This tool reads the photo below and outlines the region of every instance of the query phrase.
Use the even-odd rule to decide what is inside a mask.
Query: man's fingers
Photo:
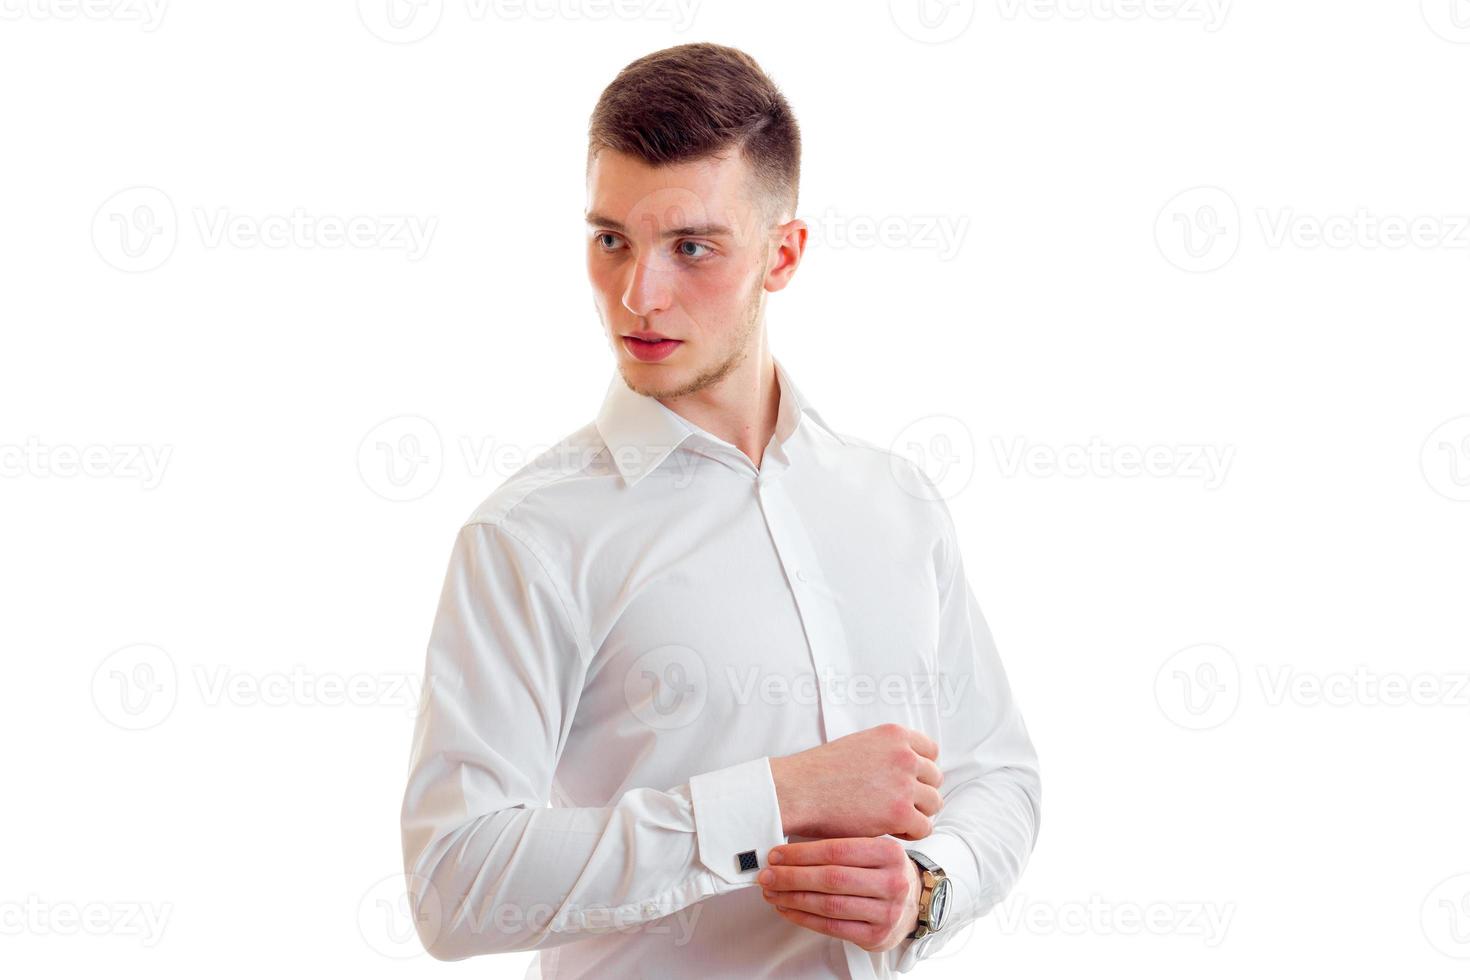
[[[888,899],[907,890],[906,869],[881,869],[848,867],[836,865],[783,867],[779,865],[767,870],[773,872],[768,883],[764,878],[765,871],[757,882],[764,888],[778,893],[797,892],[821,893],[831,895],[863,896],[875,899]],[[818,909],[807,909],[825,915],[829,914]],[[778,904],[787,904],[778,898]]]
[[[920,784],[917,788],[914,800],[914,807],[927,816],[932,817],[938,813],[943,805],[943,798],[939,792],[931,786]]]
[[[933,822],[931,818],[914,807],[910,807],[909,816],[905,826],[892,832],[892,836],[908,841],[917,841],[929,836],[933,831]]]
[[[773,891],[769,889],[763,891],[763,897],[769,902],[782,908],[795,909],[815,914],[827,918],[869,922],[876,924],[887,922],[891,903],[877,898],[803,891]]]
[[[936,742],[923,732],[912,729],[908,729],[909,737],[911,747],[920,755],[931,760],[937,760],[939,750]]]
[[[855,868],[872,868],[885,867],[899,859],[901,848],[896,841],[880,837],[851,837],[847,838],[831,838],[783,844],[769,851],[767,863],[774,867],[800,865],[843,865]]]
[[[811,931],[860,944],[872,941],[875,935],[875,927],[869,923],[850,920],[828,918],[800,910],[782,908],[778,906],[775,910],[788,920]]]
[[[921,782],[936,788],[942,787],[943,779],[943,773],[935,762],[927,758],[920,757],[916,778]]]

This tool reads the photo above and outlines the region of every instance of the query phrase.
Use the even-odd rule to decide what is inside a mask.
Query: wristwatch
[[[938,931],[943,927],[949,904],[951,883],[944,870],[919,851],[906,849],[907,854],[919,868],[922,889],[919,899],[919,909],[916,929],[905,938],[917,939]]]

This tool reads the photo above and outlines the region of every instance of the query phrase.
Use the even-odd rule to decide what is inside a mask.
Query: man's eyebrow
[[[731,230],[725,225],[710,223],[699,225],[693,225],[664,230],[659,237],[665,239],[680,237],[711,237],[731,234]],[[626,233],[627,229],[622,223],[600,214],[594,212],[586,214],[586,221],[588,225],[605,228],[621,233]]]

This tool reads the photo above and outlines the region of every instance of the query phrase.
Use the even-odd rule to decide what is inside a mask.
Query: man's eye
[[[710,247],[701,243],[690,241],[683,241],[679,243],[680,253],[686,257],[691,258],[702,258],[711,251]],[[691,252],[686,249],[699,249],[704,250],[701,252]]]
[[[600,246],[607,250],[617,247],[617,236],[611,233],[604,232],[597,235],[596,240]]]

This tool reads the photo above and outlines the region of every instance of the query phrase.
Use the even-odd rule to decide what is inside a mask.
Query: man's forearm
[[[753,883],[754,872],[741,872],[733,862],[738,848],[766,849],[783,843],[764,758],[699,775],[672,790],[633,789],[606,807],[547,807],[510,804],[475,817],[452,822],[443,803],[459,793],[440,779],[412,779],[404,810],[404,847],[414,921],[425,947],[438,959],[456,960],[480,954],[545,949],[582,939],[609,929],[658,919],[708,898]]]

